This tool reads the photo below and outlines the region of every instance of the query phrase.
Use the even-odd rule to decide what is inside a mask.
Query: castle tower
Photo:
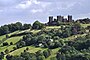
[[[62,22],[63,21],[63,17],[61,16],[57,16],[57,21],[61,21]]]
[[[53,16],[49,16],[49,23],[52,23],[53,19]]]
[[[72,22],[72,16],[70,15],[68,15],[68,22]]]

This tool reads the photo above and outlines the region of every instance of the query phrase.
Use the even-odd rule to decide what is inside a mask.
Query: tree
[[[26,50],[23,51],[26,52]]]
[[[26,29],[30,29],[31,28],[31,24],[24,24],[23,27],[24,31]]]
[[[45,41],[45,37],[43,36],[39,36],[37,40],[39,41],[37,42],[43,42],[44,39]]]
[[[71,58],[71,60],[90,60],[88,58],[83,55],[79,54],[80,55],[77,55]]]
[[[9,33],[9,29],[7,25],[5,25],[1,28],[3,28],[3,32],[4,34],[8,34]]]
[[[56,56],[57,60],[66,60],[65,54],[63,52],[62,55],[59,51]]]
[[[7,50],[6,48],[5,53],[8,54],[9,52],[8,48]]]
[[[26,50],[28,51],[29,49],[27,46]]]
[[[23,41],[22,41],[17,44],[17,48],[20,48],[26,46],[26,43]]]
[[[44,57],[45,55],[45,58],[47,58],[51,55],[50,50],[46,49],[48,50],[44,50],[43,53]]]
[[[9,33],[19,30],[27,29],[31,28],[31,24],[24,24],[23,26],[21,22],[17,22],[15,23],[14,23],[6,25],[0,27],[0,35],[8,34]]]
[[[25,58],[18,56],[14,56],[10,59],[13,60],[25,60]]]
[[[21,30],[22,28],[22,23],[20,22],[16,22],[16,26],[17,30]]]
[[[0,54],[0,60],[4,59],[4,53],[2,51]]]
[[[58,52],[56,56],[57,60],[61,60],[61,53]]]
[[[53,42],[48,42],[49,46],[49,49],[54,49],[55,47],[54,48],[55,43]]]
[[[5,43],[4,41],[3,46],[5,46],[9,45],[6,41]]]
[[[6,34],[6,38],[9,38],[9,36],[10,35]]]
[[[3,30],[0,26],[0,35],[3,35]]]
[[[10,45],[13,45],[13,42],[10,42]]]
[[[85,31],[86,30],[82,27],[80,23],[74,23],[72,26],[72,34],[74,35],[79,34],[83,34]]]
[[[62,46],[62,45],[59,41],[55,41],[55,43],[54,47],[57,48]]]
[[[63,30],[62,34],[64,38],[71,36],[72,32],[71,31],[71,27],[66,27],[64,31]]]
[[[36,57],[41,56],[43,56],[43,54],[41,50],[40,50],[36,52]]]
[[[35,21],[33,24],[32,28],[35,29],[41,29],[45,27],[46,26],[38,21]]]
[[[17,48],[18,47],[13,47],[13,50],[16,50]]]
[[[39,56],[38,55],[37,60],[45,60],[45,57],[43,56]]]
[[[12,55],[8,55],[10,54],[6,55],[6,59],[8,60],[12,60]]]
[[[22,54],[21,52],[21,57],[25,58],[25,60],[36,60],[37,59],[34,53],[24,52]]]

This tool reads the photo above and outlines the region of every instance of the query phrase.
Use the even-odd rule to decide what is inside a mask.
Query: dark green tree
[[[38,21],[35,21],[33,24],[32,28],[35,29],[41,29],[45,27],[46,26]]]

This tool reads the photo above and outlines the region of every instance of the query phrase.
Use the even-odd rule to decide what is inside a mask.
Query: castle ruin
[[[46,24],[51,25],[57,25],[59,21],[60,22],[73,22],[75,20],[72,20],[72,15],[68,15],[68,18],[64,18],[64,16],[60,16],[62,15],[58,16],[57,17],[57,18],[52,17],[54,16],[49,16],[49,22]]]

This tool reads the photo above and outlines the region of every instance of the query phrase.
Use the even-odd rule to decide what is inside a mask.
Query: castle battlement
[[[57,25],[58,22],[73,22],[72,17],[72,15],[68,15],[67,18],[63,18],[65,17],[63,16],[59,15],[61,16],[57,16],[57,18],[52,17],[54,16],[49,16],[49,20],[48,25]]]

